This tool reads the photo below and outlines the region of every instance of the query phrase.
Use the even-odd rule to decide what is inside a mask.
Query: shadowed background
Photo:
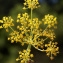
[[[63,45],[62,47],[63,43],[63,0],[39,0],[39,2],[41,6],[40,8],[34,10],[33,13],[33,17],[35,17],[39,18],[40,21],[44,16],[44,15],[49,14],[51,14],[57,17],[58,24],[57,27],[59,27],[55,30],[56,36],[55,42],[56,40],[58,43],[59,48],[60,50],[59,49],[60,53],[55,57],[55,59],[51,61],[49,58],[49,57],[46,56],[46,53],[42,52],[41,52],[37,50],[32,47],[32,52],[34,55],[34,59],[33,57],[34,63],[63,63]],[[0,63],[20,63],[15,61],[15,60],[18,56],[18,51],[22,50],[24,48],[19,44],[21,43],[15,43],[11,44],[11,42],[7,40],[8,35],[7,31],[6,33],[4,29],[0,29]],[[28,12],[30,15],[30,10],[23,10],[22,7],[23,9],[23,4],[24,0],[0,0],[0,18],[1,20],[3,16],[12,16],[12,18],[16,21],[17,14],[19,13],[23,13]],[[26,46],[23,47],[26,48]]]

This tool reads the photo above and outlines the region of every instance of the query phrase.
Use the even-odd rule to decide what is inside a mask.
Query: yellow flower
[[[23,52],[20,51],[19,53],[19,57],[15,60],[17,61],[20,60],[22,62],[20,63],[25,63],[27,61],[34,56],[32,55],[34,54],[30,54],[31,51],[28,49],[27,50],[23,50]]]
[[[13,31],[13,32],[8,35],[10,35],[8,39],[9,40],[11,40],[11,43],[16,42],[14,41],[19,42],[21,43],[23,38],[23,35],[20,33],[16,31]]]
[[[43,31],[43,36],[50,38],[52,40],[54,40],[55,37],[56,39],[54,31],[52,30],[47,29],[46,31]]]
[[[52,16],[54,15],[48,15],[50,14],[46,15],[45,16],[42,20],[44,23],[44,25],[47,24],[49,28],[54,27],[55,29],[55,26],[57,23],[56,17]]]
[[[25,1],[24,6],[25,6],[24,9],[25,7],[30,9],[34,9],[38,7],[39,7],[39,3],[38,0],[23,0]]]
[[[3,20],[0,20],[0,23],[4,24],[0,26],[0,28],[5,28],[8,32],[8,27],[14,26],[13,21],[14,20],[10,17],[3,17]]]
[[[50,56],[51,61],[54,57],[55,55],[56,57],[57,53],[59,53],[58,49],[59,51],[59,47],[57,47],[57,42],[53,43],[55,42],[50,41],[49,44],[45,44],[45,46],[47,49],[46,50],[47,56]]]

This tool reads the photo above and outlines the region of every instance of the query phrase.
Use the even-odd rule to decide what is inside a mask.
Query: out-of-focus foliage
[[[33,49],[32,52],[34,53],[35,57],[34,59],[36,63],[63,63],[63,0],[39,0],[41,7],[33,11],[33,17],[38,17],[41,21],[42,16],[43,18],[45,14],[51,14],[57,17],[58,25],[56,26],[58,26],[57,30],[55,30],[57,38],[56,37],[56,41],[58,41],[59,45],[58,45],[60,48],[60,52],[58,56],[52,61],[49,60],[48,57],[44,56],[46,55],[41,53],[42,52],[37,52],[37,50]],[[0,32],[0,63],[18,63],[14,60],[18,57],[18,51],[21,49],[20,44],[15,44],[17,43],[11,44],[9,40],[8,42],[7,39],[8,34],[4,31],[6,30],[1,29]],[[29,11],[31,10],[26,10],[28,11],[24,10],[24,11],[22,10],[23,4],[22,5],[23,1],[24,0],[0,0],[0,19],[2,19],[2,17],[6,15],[6,16],[11,15],[13,19],[14,18],[16,21],[16,17],[18,13],[24,13],[26,11],[27,12],[30,14],[30,12]],[[55,3],[52,1],[57,1]]]

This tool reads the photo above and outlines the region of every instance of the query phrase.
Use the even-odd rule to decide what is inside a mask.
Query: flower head
[[[47,24],[49,28],[53,27],[56,28],[56,26],[55,26],[57,23],[57,18],[52,15],[48,15],[50,14],[44,16],[46,17],[41,20],[45,23],[43,24]]]
[[[14,20],[10,17],[3,17],[2,21],[1,19],[0,22],[0,23],[4,24],[0,26],[0,28],[5,28],[7,32],[8,30],[8,28],[12,26],[14,26],[13,21]]]
[[[25,6],[24,9],[27,8],[31,9],[35,9],[35,8],[39,7],[39,3],[38,0],[23,0],[25,1],[24,6]]]
[[[30,54],[31,51],[29,49],[27,50],[23,50],[23,52],[19,51],[19,56],[16,60],[16,61],[20,60],[21,62],[19,63],[26,63],[29,59],[33,57],[33,54]]]
[[[49,44],[45,44],[45,47],[47,47],[46,52],[48,57],[49,55],[51,60],[55,57],[54,56],[58,55],[56,54],[59,53],[58,49],[59,51],[59,47],[55,46],[57,45],[57,42],[55,42],[55,43],[50,41]]]

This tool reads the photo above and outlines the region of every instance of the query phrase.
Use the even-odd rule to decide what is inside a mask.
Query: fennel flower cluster
[[[24,4],[24,9],[30,9],[31,10],[30,14],[32,15],[29,15],[29,14],[25,12],[26,13],[18,14],[17,17],[17,21],[16,19],[17,25],[17,30],[14,30],[13,27],[14,26],[16,25],[13,23],[15,21],[11,18],[13,17],[4,17],[2,18],[4,19],[0,20],[1,26],[0,24],[0,29],[4,28],[8,33],[10,28],[12,31],[9,35],[8,40],[12,41],[10,42],[12,43],[16,42],[17,44],[19,42],[23,47],[25,43],[26,44],[29,46],[25,49],[27,50],[19,51],[19,57],[15,60],[18,61],[20,60],[20,63],[28,63],[29,60],[33,57],[35,56],[32,54],[31,53],[31,46],[32,46],[36,49],[42,52],[46,52],[46,54],[49,58],[50,57],[51,60],[55,58],[53,57],[57,55],[58,52],[59,54],[59,47],[57,46],[57,42],[52,41],[56,38],[55,32],[54,34],[54,29],[58,28],[57,27],[56,24],[57,26],[57,18],[52,15],[47,14],[43,19],[42,17],[42,20],[37,19],[39,18],[33,18],[33,9],[38,8],[40,6],[38,0],[23,0],[25,1]],[[46,27],[47,28],[43,29],[40,27],[43,23]]]
[[[25,1],[23,9],[29,9],[27,8],[31,9],[34,9],[39,7],[40,6],[38,0],[23,0]]]

